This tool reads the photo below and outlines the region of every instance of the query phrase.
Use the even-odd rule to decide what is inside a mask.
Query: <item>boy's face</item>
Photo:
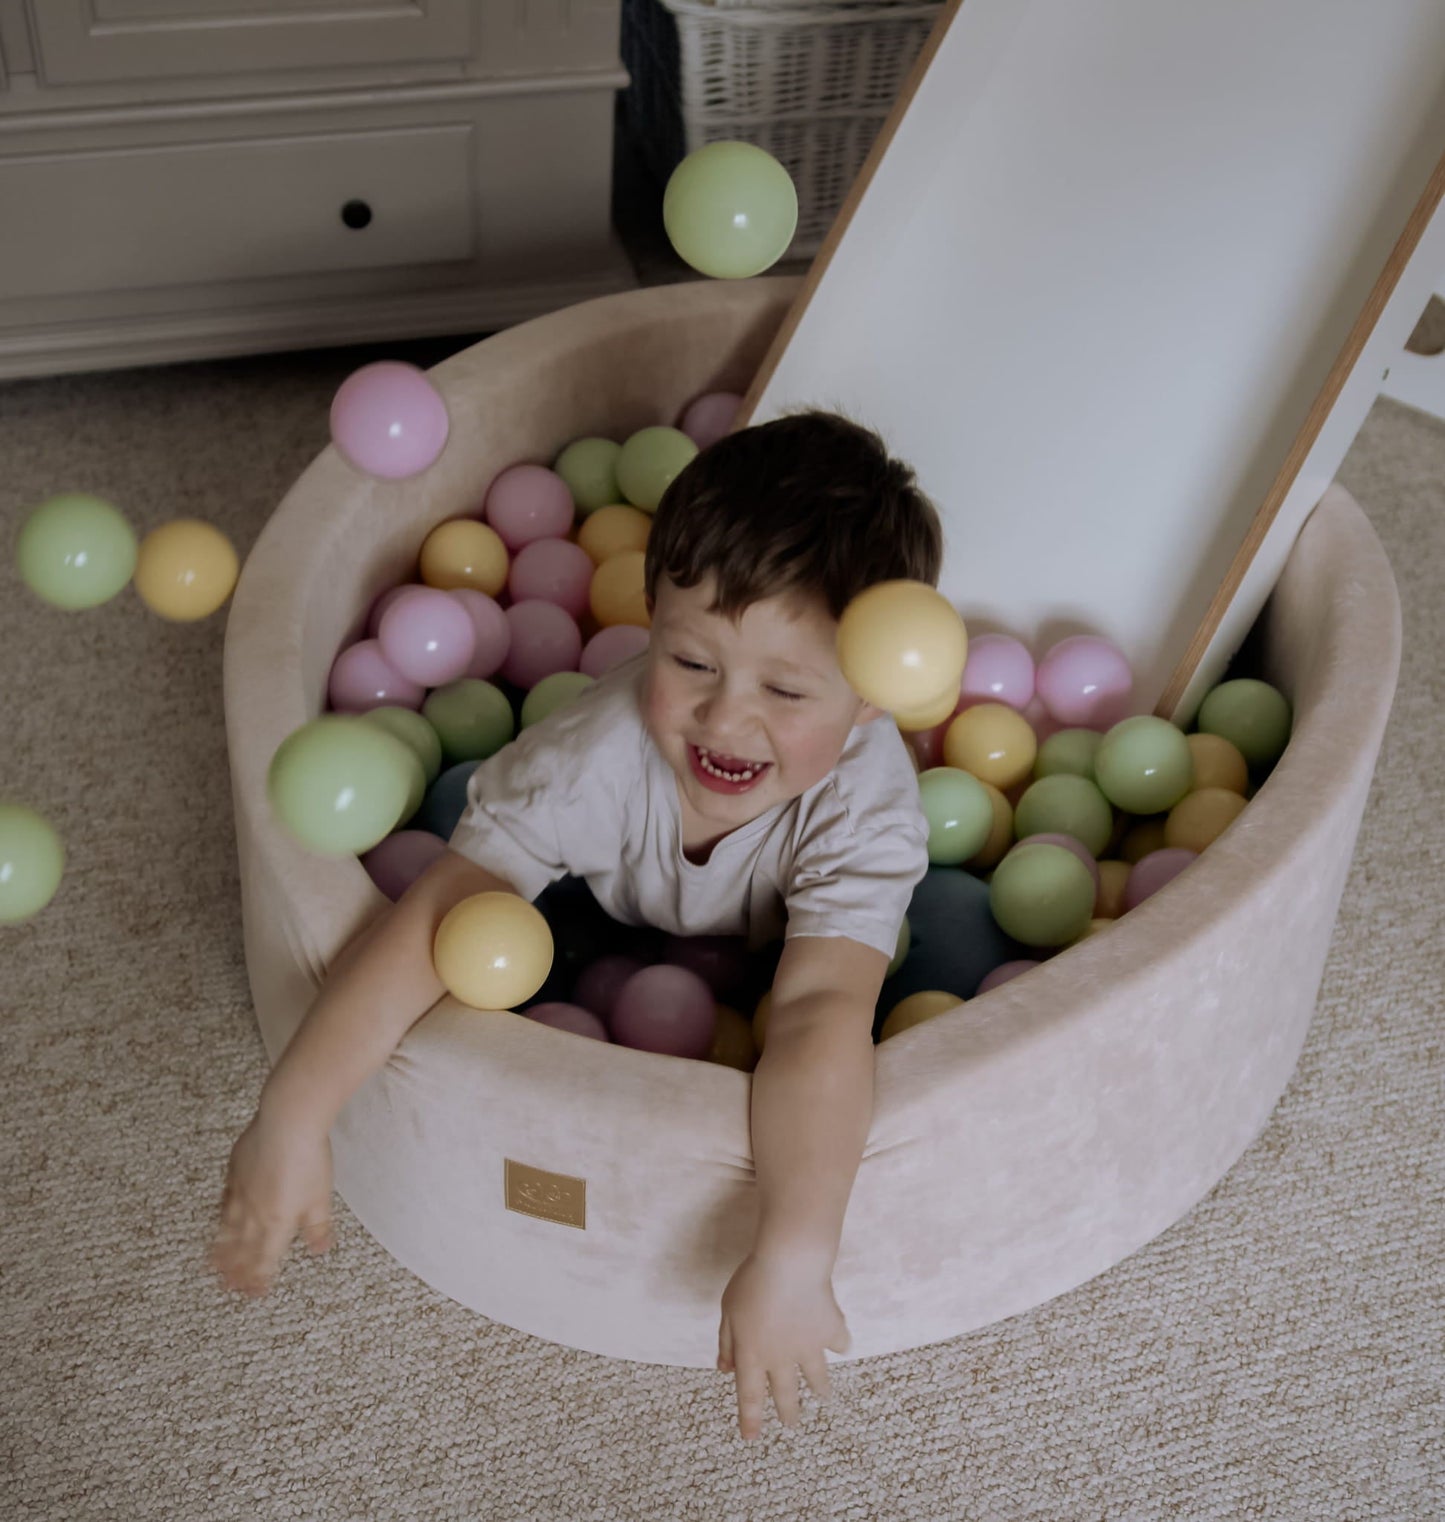
[[[836,623],[823,601],[799,596],[772,597],[749,606],[737,622],[709,610],[715,591],[710,577],[691,589],[678,588],[664,577],[660,580],[652,620],[644,704],[647,730],[678,778],[686,846],[713,840],[806,791],[835,767],[852,727],[880,716],[850,689],[836,661]]]

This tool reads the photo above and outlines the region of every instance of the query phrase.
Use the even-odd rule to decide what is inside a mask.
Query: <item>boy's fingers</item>
[[[731,1372],[733,1363],[733,1340],[731,1327],[728,1319],[724,1317],[720,1325],[719,1341],[718,1368],[723,1372]]]
[[[331,1220],[328,1214],[302,1222],[301,1234],[309,1252],[314,1255],[325,1253],[334,1245],[334,1239]]]
[[[779,1420],[784,1427],[797,1426],[800,1416],[800,1406],[796,1366],[789,1361],[771,1371],[770,1378],[773,1401]]]
[[[810,1388],[819,1401],[831,1400],[831,1384],[825,1360],[820,1355],[807,1358],[801,1365],[804,1375]]]
[[[767,1395],[767,1375],[762,1365],[745,1360],[737,1369],[737,1394],[740,1430],[745,1439],[757,1437],[761,1430]]]

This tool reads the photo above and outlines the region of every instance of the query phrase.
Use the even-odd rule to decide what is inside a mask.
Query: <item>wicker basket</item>
[[[663,182],[684,155],[721,138],[748,141],[771,152],[790,172],[798,193],[800,221],[787,258],[810,257],[823,241],[941,10],[942,0],[894,3],[761,5],[733,0],[623,0],[622,55],[633,82],[623,97],[621,125],[651,171]]]

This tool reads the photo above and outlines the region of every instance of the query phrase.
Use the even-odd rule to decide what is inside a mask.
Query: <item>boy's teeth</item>
[[[704,770],[724,780],[736,783],[751,780],[762,768],[762,764],[746,762],[742,770],[727,770],[716,764],[713,759],[713,753],[702,747],[698,747],[698,754]]]

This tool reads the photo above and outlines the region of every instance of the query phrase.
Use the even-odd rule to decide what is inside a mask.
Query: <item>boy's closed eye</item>
[[[674,654],[671,659],[681,668],[690,672],[705,673],[713,669],[704,663]],[[778,697],[791,702],[800,702],[805,700],[808,695],[769,684],[764,684],[766,691]]]

